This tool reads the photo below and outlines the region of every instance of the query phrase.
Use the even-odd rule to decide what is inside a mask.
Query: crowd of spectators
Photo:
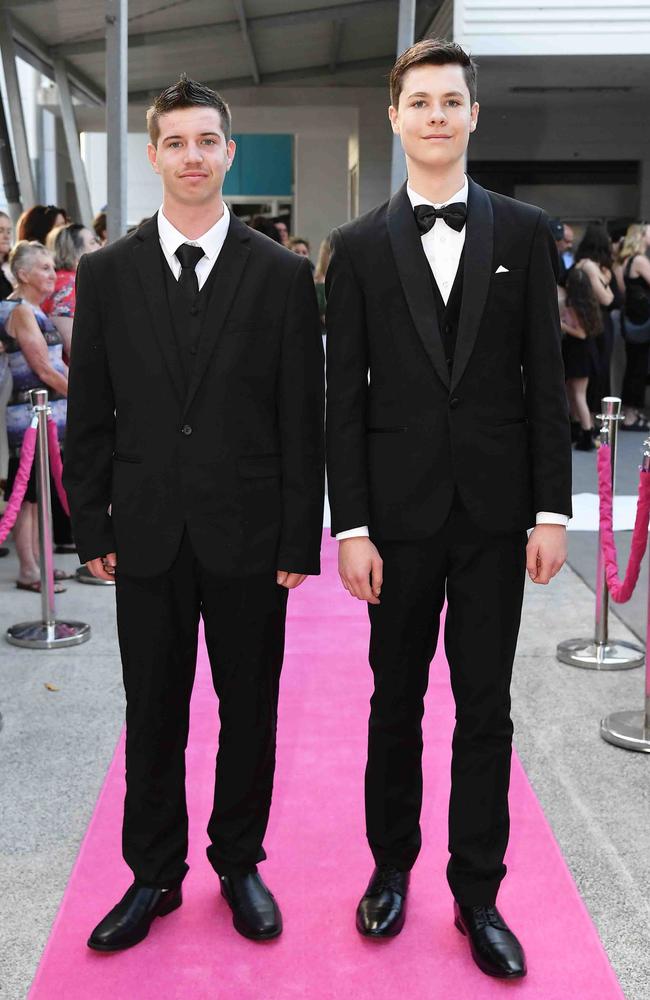
[[[15,239],[11,220],[6,213],[0,213],[0,490],[6,499],[10,496],[18,470],[23,437],[31,418],[27,404],[30,389],[43,388],[48,390],[52,418],[56,424],[59,441],[63,444],[66,419],[67,378],[75,303],[75,273],[81,255],[99,248],[105,239],[106,217],[98,216],[92,229],[70,221],[66,210],[58,206],[35,205],[23,213],[17,221]],[[33,468],[13,533],[19,565],[16,587],[24,590],[40,592],[39,548],[35,473]],[[75,552],[69,521],[53,488],[53,524],[56,552]],[[68,574],[61,570],[55,570],[55,590],[60,591]],[[0,555],[8,553],[4,547]]]
[[[613,394],[622,397],[621,430],[648,433],[650,425],[644,411],[650,351],[650,225],[643,222],[635,223],[611,234],[603,223],[590,223],[586,227],[576,248],[573,227],[559,219],[551,219],[550,227],[558,252],[558,288],[567,392],[572,422],[572,436],[576,449],[589,451],[595,449],[597,432],[594,416],[600,412],[601,398]],[[623,345],[625,360],[621,376],[615,372],[614,358],[619,342]]]

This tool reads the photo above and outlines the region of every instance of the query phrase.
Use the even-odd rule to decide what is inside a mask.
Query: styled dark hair
[[[605,226],[599,223],[589,223],[575,253],[575,263],[584,258],[594,261],[600,266],[612,269],[612,254],[611,241]]]
[[[226,141],[231,139],[231,114],[228,106],[218,93],[205,85],[188,78],[186,74],[182,73],[178,81],[160,93],[146,112],[147,127],[151,143],[156,147],[160,134],[159,117],[174,110],[192,107],[212,107],[220,113],[222,128]]]
[[[590,277],[581,268],[573,267],[567,274],[565,289],[566,293],[566,305],[574,310],[581,326],[589,338],[602,333],[602,316],[599,304],[594,293]]]
[[[100,211],[95,217],[92,224],[94,232],[100,240],[105,239],[107,228],[107,213],[104,211]]]
[[[457,64],[462,67],[465,79],[470,95],[471,105],[476,101],[477,93],[477,66],[471,58],[458,44],[439,38],[428,38],[420,41],[410,47],[399,56],[391,71],[390,78],[390,97],[392,106],[397,109],[404,77],[409,70],[416,66],[423,65],[434,65]]]
[[[279,232],[276,227],[274,222],[270,218],[260,215],[254,215],[248,223],[251,228],[262,233],[274,241],[280,243],[282,242]]]
[[[16,241],[25,240],[29,242],[35,241],[44,244],[47,236],[53,227],[58,216],[62,215],[66,223],[69,221],[67,213],[64,208],[51,205],[46,206],[38,204],[23,212],[18,220],[16,228]]]

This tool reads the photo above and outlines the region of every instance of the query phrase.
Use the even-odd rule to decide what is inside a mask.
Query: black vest
[[[181,289],[165,258],[161,247],[161,260],[170,318],[178,349],[186,386],[188,386],[194,365],[207,307],[214,284],[219,262],[219,258],[215,263],[205,283],[193,300],[188,299]]]
[[[446,306],[430,266],[429,270],[438,322],[449,370],[451,372],[454,357],[463,289],[464,261],[464,246],[456,274]]]

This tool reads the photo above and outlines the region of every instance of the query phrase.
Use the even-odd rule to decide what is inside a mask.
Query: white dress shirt
[[[200,247],[204,252],[204,257],[199,260],[195,269],[199,291],[205,283],[216,261],[225,241],[228,231],[230,220],[230,211],[224,202],[222,216],[213,226],[197,239],[189,239],[173,226],[171,222],[166,218],[161,207],[157,214],[157,219],[160,244],[167,262],[177,281],[181,271],[181,264],[175,254],[178,247],[185,243]]]
[[[428,232],[421,235],[422,246],[444,302],[447,303],[456,275],[465,241],[466,226],[459,232],[448,226],[443,219],[439,218]],[[407,194],[413,207],[422,204],[431,205],[438,209],[455,202],[468,203],[468,181],[465,175],[463,187],[443,203],[434,203],[420,195],[407,184]]]
[[[465,240],[466,225],[459,233],[449,226],[439,217],[429,232],[421,235],[424,252],[445,304],[448,300],[458,268]],[[420,204],[431,205],[438,209],[455,202],[468,202],[468,180],[466,174],[463,186],[452,197],[441,203],[434,203],[417,193],[407,184],[407,194],[413,207]],[[546,511],[536,513],[536,524],[556,524],[567,526],[569,518],[565,515]],[[337,533],[336,539],[340,541],[348,538],[369,536],[368,525]]]

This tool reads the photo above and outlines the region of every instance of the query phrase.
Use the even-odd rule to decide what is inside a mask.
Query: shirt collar
[[[419,194],[407,184],[407,193],[413,207],[419,204],[433,205],[436,209],[455,202],[463,202],[467,205],[468,197],[468,182],[467,175],[465,175],[463,186],[451,197],[442,203],[434,203]]]
[[[211,260],[216,258],[222,247],[227,235],[230,219],[230,213],[225,201],[223,205],[224,211],[220,219],[208,230],[197,239],[191,240],[180,232],[166,217],[161,206],[157,214],[158,231],[160,239],[169,257],[173,256],[180,245],[184,243],[200,246],[207,258]]]

